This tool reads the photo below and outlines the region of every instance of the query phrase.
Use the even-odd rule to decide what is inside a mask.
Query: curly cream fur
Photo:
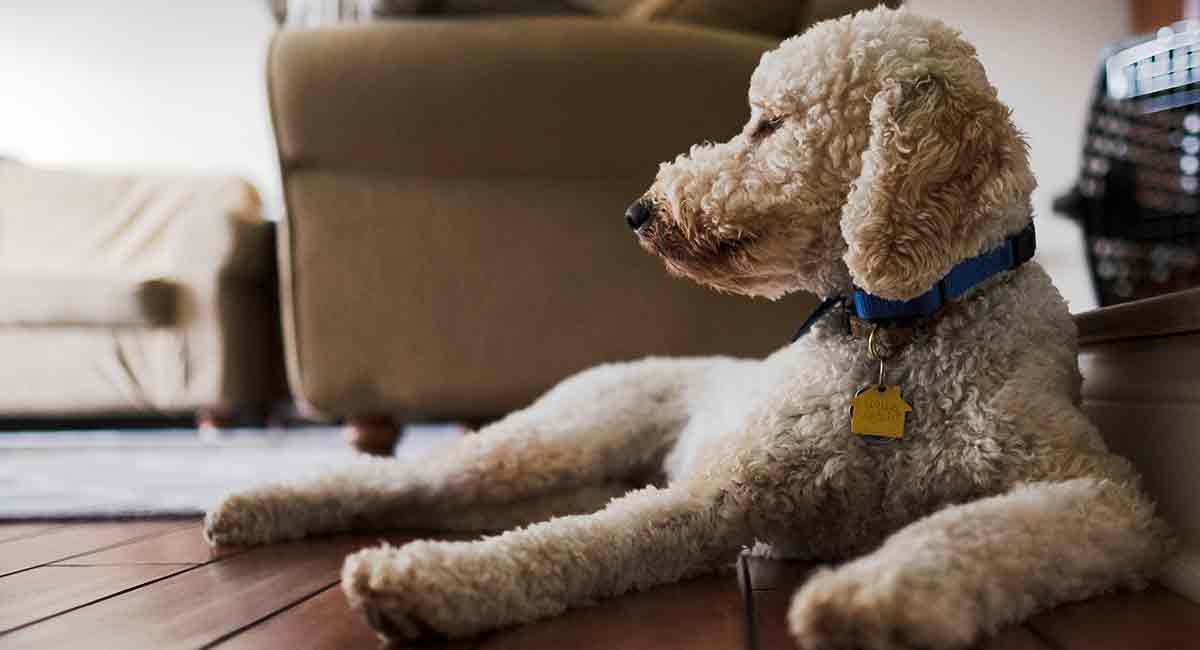
[[[404,526],[513,529],[472,542],[422,542],[364,550],[346,559],[342,584],[351,603],[385,637],[462,636],[545,617],[595,600],[717,569],[751,544],[809,560],[850,562],[818,572],[795,596],[788,621],[801,649],[958,648],[1042,608],[1145,581],[1167,552],[1164,534],[1130,464],[1108,451],[1080,408],[1075,327],[1063,301],[1036,262],[972,289],[889,363],[888,377],[914,406],[903,442],[874,446],[849,433],[849,400],[877,371],[861,343],[825,320],[806,337],[763,360],[655,359],[601,366],[569,378],[528,407],[420,461],[376,460],[317,477],[231,495],[209,512],[205,534],[212,543],[257,543],[351,530]],[[649,195],[659,212],[638,238],[673,270],[724,290],[772,297],[800,289],[827,295],[847,291],[853,282],[883,296],[905,298],[923,291],[958,261],[993,246],[1031,220],[1026,149],[968,44],[940,22],[903,12],[877,10],[818,25],[764,57],[751,83],[751,123],[727,143],[700,146],[661,168]]]
[[[913,14],[878,10],[820,24],[764,56],[750,83],[751,117],[740,135],[725,143],[700,145],[663,167],[649,195],[663,213],[642,237],[644,246],[664,256],[669,269],[723,290],[775,298],[798,287],[824,296],[847,290],[850,282],[889,299],[907,299],[924,292],[957,262],[990,249],[1031,219],[1029,196],[1036,185],[1028,167],[1025,145],[970,46],[951,28]]]

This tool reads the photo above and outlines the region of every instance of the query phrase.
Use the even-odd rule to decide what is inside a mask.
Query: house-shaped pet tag
[[[851,401],[851,432],[858,435],[892,439],[902,439],[904,434],[906,414],[912,410],[911,406],[902,399],[899,386],[893,385],[873,384],[861,389]]]

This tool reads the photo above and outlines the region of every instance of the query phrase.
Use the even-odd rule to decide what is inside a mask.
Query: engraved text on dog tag
[[[851,401],[851,430],[853,434],[897,439],[903,438],[907,413],[912,411],[912,407],[902,399],[899,386],[893,385],[873,384],[862,389]]]

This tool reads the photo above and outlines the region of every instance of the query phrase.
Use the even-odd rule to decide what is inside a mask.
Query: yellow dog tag
[[[905,427],[906,414],[912,410],[911,406],[902,399],[899,386],[876,384],[865,387],[851,400],[851,430],[853,434],[898,439],[903,438]]]

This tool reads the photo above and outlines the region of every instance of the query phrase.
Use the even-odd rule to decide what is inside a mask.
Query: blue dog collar
[[[903,323],[934,314],[949,300],[954,299],[993,276],[1016,268],[1032,258],[1036,247],[1035,227],[1031,223],[1019,233],[1006,239],[1001,245],[991,251],[966,260],[958,264],[928,291],[916,298],[906,301],[886,300],[855,287],[851,297],[852,309],[858,320],[872,322],[887,321]],[[832,308],[846,302],[845,296],[834,296],[825,299],[807,318],[793,337],[793,342],[804,336]]]
[[[957,298],[973,287],[996,275],[1016,268],[1032,258],[1036,247],[1035,227],[1031,223],[1019,233],[1006,239],[1002,244],[990,251],[963,261],[955,266],[927,292],[913,299],[905,301],[888,300],[869,293],[856,287],[851,295],[854,315],[863,321],[902,321],[930,315],[938,311],[946,302]]]

